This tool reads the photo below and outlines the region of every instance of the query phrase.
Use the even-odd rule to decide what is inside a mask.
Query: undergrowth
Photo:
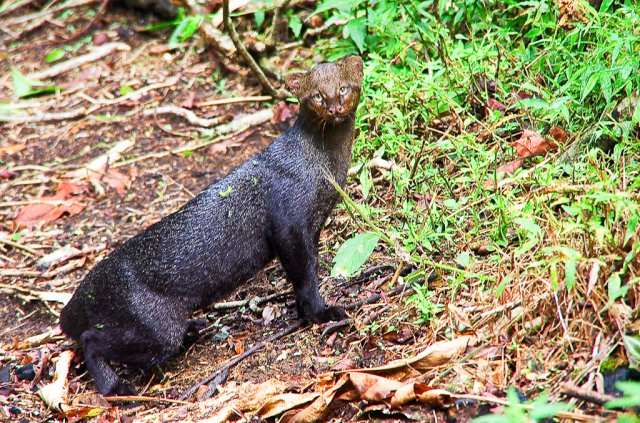
[[[355,160],[359,168],[351,195],[369,221],[362,224],[391,237],[397,245],[388,251],[409,259],[416,270],[405,279],[423,282],[433,270],[446,289],[420,284],[410,300],[422,322],[443,329],[444,308],[433,305],[443,301],[485,310],[511,301],[521,305],[502,327],[513,349],[544,348],[547,378],[538,384],[540,390],[553,389],[553,381],[569,378],[579,384],[610,355],[624,366],[630,353],[623,348],[622,335],[635,336],[637,286],[640,279],[638,224],[640,217],[640,142],[637,137],[640,120],[640,7],[634,2],[604,2],[598,11],[580,1],[582,16],[568,16],[551,1],[428,1],[358,0],[346,1],[322,1],[315,11],[329,21],[348,23],[340,28],[341,42],[322,45],[330,59],[352,53],[366,56],[364,100],[358,120]],[[554,139],[557,148],[545,155],[526,157],[512,175],[501,173],[501,166],[519,158],[511,144],[527,130]],[[608,336],[607,351],[589,363],[577,363],[568,370],[559,365],[577,352],[588,358],[599,336]],[[490,341],[496,334],[481,325],[486,319],[472,317],[472,329]],[[518,383],[518,371],[527,371],[527,365],[512,362],[511,383]],[[381,159],[394,165],[390,170],[368,164]]]

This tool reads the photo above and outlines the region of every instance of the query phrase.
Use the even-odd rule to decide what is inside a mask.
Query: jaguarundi
[[[299,100],[299,112],[295,124],[263,151],[245,162],[224,178],[212,184],[178,210],[122,244],[92,268],[62,311],[60,319],[63,331],[82,345],[85,361],[99,392],[104,395],[128,395],[135,392],[134,387],[119,377],[110,365],[111,361],[147,368],[163,362],[178,351],[188,331],[193,312],[225,297],[275,258],[279,258],[294,289],[298,314],[302,319],[317,323],[344,319],[347,313],[340,307],[328,307],[319,293],[318,266],[318,245],[321,228],[340,197],[327,175],[344,187],[351,157],[356,109],[360,98],[363,67],[361,57],[349,56],[336,62],[319,64],[305,73],[292,73],[286,79],[286,85]]]

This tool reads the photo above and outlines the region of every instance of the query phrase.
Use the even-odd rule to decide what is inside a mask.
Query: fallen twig
[[[261,102],[270,101],[274,98],[270,96],[248,96],[246,97],[241,97],[222,99],[208,100],[196,103],[195,106],[200,107],[212,106],[250,102]]]
[[[39,80],[51,78],[68,71],[76,68],[84,64],[96,61],[116,51],[130,51],[131,49],[129,45],[119,42],[111,42],[95,48],[89,53],[79,56],[57,64],[47,69],[29,74],[27,78]]]
[[[124,161],[112,164],[111,167],[119,167],[127,165],[152,158],[161,158],[169,155],[180,154],[185,151],[194,151],[236,135],[253,126],[261,124],[272,119],[273,113],[270,109],[264,109],[249,115],[245,116],[226,124],[215,127],[209,130],[202,130],[203,135],[215,137],[201,142],[193,143],[189,143],[171,150],[157,153],[152,153]]]
[[[220,124],[223,118],[219,117],[208,119],[199,117],[193,112],[185,108],[169,105],[171,106],[164,106],[146,110],[143,111],[143,116],[152,116],[158,114],[174,114],[184,118],[192,124],[204,127],[211,127]]]
[[[213,137],[234,132],[241,132],[253,126],[259,125],[269,121],[273,118],[273,111],[270,109],[264,109],[245,116],[241,117],[230,122],[216,127],[210,130],[202,130],[201,132],[203,136]]]
[[[190,387],[180,396],[179,400],[185,400],[192,397],[201,386],[210,382],[218,377],[219,375],[229,371],[235,365],[272,342],[290,334],[302,327],[302,321],[298,320],[281,331],[274,334],[262,341],[256,344],[230,360],[225,364],[209,375]],[[198,398],[199,401],[209,398],[213,393],[207,392]],[[205,395],[209,393],[209,396]]]
[[[165,81],[147,85],[137,90],[128,93],[122,96],[111,99],[101,99],[97,100],[85,95],[81,96],[86,100],[94,104],[99,105],[113,105],[130,99],[138,96],[149,91],[167,87],[174,85],[179,81],[179,77],[171,77]]]
[[[217,303],[213,304],[210,308],[214,310],[226,310],[230,309],[243,307],[249,305],[251,309],[252,309],[263,303],[282,297],[293,294],[291,291],[286,291],[288,292],[274,294],[263,297],[254,297],[243,300],[227,302]]]
[[[247,50],[242,43],[230,18],[229,7],[229,0],[223,0],[223,18],[225,27],[229,34],[237,50],[247,63],[256,75],[264,89],[268,91],[271,96],[282,99],[288,96],[286,92],[276,90],[275,88],[267,78],[262,70]]]
[[[33,2],[33,0],[18,0],[11,3],[5,4],[0,8],[0,16],[2,16],[12,11],[16,10],[29,4]]]
[[[89,108],[81,107],[65,112],[53,112],[51,113],[37,112],[30,114],[4,115],[0,113],[0,122],[6,122],[14,124],[21,123],[27,123],[51,121],[59,121],[72,119],[89,114],[99,108],[94,106]]]
[[[602,406],[606,403],[615,399],[612,395],[604,394],[582,388],[571,384],[566,383],[561,386],[561,393],[569,397],[576,398],[580,400],[588,402]]]
[[[42,10],[38,12],[26,15],[18,16],[14,18],[6,20],[4,23],[5,26],[10,26],[25,23],[37,19],[43,18],[56,12],[77,7],[88,4],[95,3],[100,0],[71,0],[57,6]]]
[[[192,403],[187,401],[165,398],[154,397],[142,396],[108,396],[103,398],[108,401],[124,401],[147,402],[154,402],[175,404],[186,405],[191,405]]]

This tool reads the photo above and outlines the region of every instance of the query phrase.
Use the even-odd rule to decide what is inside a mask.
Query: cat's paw
[[[327,307],[322,311],[311,316],[309,316],[309,320],[316,324],[325,323],[331,321],[339,321],[347,318],[348,316],[345,311],[342,307],[334,306],[330,306],[332,307]]]

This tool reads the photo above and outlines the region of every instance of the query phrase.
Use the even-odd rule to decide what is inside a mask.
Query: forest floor
[[[77,352],[70,376],[70,397],[83,404],[94,387],[83,366],[78,346],[61,335],[25,349],[13,349],[20,341],[56,329],[62,303],[75,288],[89,269],[116,246],[173,211],[204,188],[265,147],[294,121],[296,107],[245,100],[261,93],[254,77],[245,68],[222,68],[214,56],[199,46],[171,52],[157,35],[140,32],[149,17],[116,8],[103,16],[91,31],[74,43],[72,55],[80,55],[94,48],[92,38],[101,37],[130,46],[130,50],[116,52],[55,77],[55,84],[66,89],[54,95],[12,103],[15,108],[56,114],[82,107],[95,109],[76,118],[3,124],[1,170],[11,172],[0,177],[2,225],[0,255],[3,294],[0,298],[0,330],[3,347],[0,392],[5,400],[5,420],[44,421],[53,416],[34,390],[50,377],[54,367],[49,359],[70,348]],[[237,354],[296,321],[292,293],[279,264],[275,261],[227,300],[232,301],[276,297],[250,308],[247,304],[195,315],[209,319],[201,339],[168,363],[150,373],[122,369],[147,396],[174,398]],[[323,336],[323,326],[308,326],[270,343],[231,369],[228,381],[260,383],[273,379],[285,384],[288,391],[302,391],[314,382],[316,375],[327,371],[382,364],[409,353],[421,329],[409,327],[387,341],[361,334],[349,324]],[[183,118],[173,115],[142,116],[142,111],[163,105],[186,106],[203,118],[221,118],[222,123],[263,110],[279,109],[274,117],[197,149],[173,150],[199,139],[200,134]],[[322,291],[329,302],[345,305],[369,297],[393,277],[396,267],[394,259],[377,253],[362,277],[350,283],[327,278],[330,259],[326,248],[322,248]],[[51,37],[46,31],[25,29],[18,48],[2,58],[4,74],[0,83],[0,101],[11,103],[13,94],[9,70],[14,66],[26,75],[49,66],[43,58],[57,46],[36,46]],[[124,139],[132,144],[98,171],[92,182],[66,176],[103,156]],[[42,224],[24,230],[13,222],[29,206],[68,188],[72,193],[44,209],[27,209],[28,219],[42,219]],[[111,414],[112,418],[136,414],[152,416],[165,404],[151,404]],[[282,73],[295,64],[294,58],[313,55],[309,50],[291,49],[278,64]],[[338,236],[330,227],[322,235],[322,245],[334,245]],[[57,24],[71,25],[74,18],[88,9],[80,7]],[[13,373],[36,368],[38,375],[21,380]],[[360,308],[357,312],[365,317],[386,302]],[[38,260],[58,252],[59,256],[47,265]],[[349,220],[348,214],[341,210],[333,220]],[[200,106],[212,100],[222,100],[219,106]],[[350,416],[359,411],[356,407],[340,412]],[[78,210],[59,210],[71,202]],[[155,83],[160,88],[135,93]],[[6,21],[22,15],[17,13],[2,17]],[[43,302],[39,296],[50,294]]]
[[[139,389],[142,400],[108,403],[95,394],[95,387],[82,362],[82,350],[57,330],[59,311],[90,268],[119,244],[175,210],[207,186],[268,145],[293,122],[296,107],[264,97],[256,78],[247,67],[226,63],[194,39],[171,51],[162,37],[169,33],[140,31],[157,19],[112,7],[83,36],[72,42],[40,45],[88,22],[96,5],[86,4],[20,23],[19,18],[37,10],[27,8],[1,16],[0,87],[0,111],[13,118],[0,126],[0,351],[0,421],[49,421],[93,418],[97,421],[197,421],[209,418],[239,419],[260,409],[249,398],[273,397],[283,393],[316,394],[297,405],[298,409],[339,386],[342,370],[371,368],[418,355],[440,339],[465,340],[464,345],[445,344],[438,366],[405,366],[414,390],[428,390],[424,384],[454,392],[482,394],[480,402],[441,395],[435,402],[446,400],[448,408],[412,403],[395,408],[362,395],[359,400],[342,392],[341,400],[317,414],[343,421],[362,420],[464,421],[499,404],[509,385],[529,394],[539,391],[537,385],[557,388],[562,380],[579,380],[594,369],[618,345],[609,334],[577,338],[567,335],[561,348],[554,345],[554,335],[562,329],[559,323],[548,324],[556,315],[557,296],[538,287],[501,301],[477,288],[487,280],[458,286],[459,298],[434,325],[424,325],[416,308],[405,306],[412,288],[397,289],[405,276],[416,269],[378,246],[359,275],[347,280],[328,276],[336,247],[351,233],[354,217],[342,206],[335,211],[321,237],[321,291],[329,303],[352,307],[348,324],[305,326],[268,343],[231,368],[216,397],[194,406],[177,402],[181,394],[233,358],[297,322],[291,289],[278,262],[272,263],[218,307],[200,311],[194,316],[207,319],[199,340],[169,362],[148,372],[120,369]],[[64,43],[64,61],[114,43],[112,51],[51,78],[62,91],[26,100],[15,100],[12,68],[27,76],[56,65],[45,61],[45,57]],[[69,411],[52,410],[37,394],[38,389],[53,380],[56,359],[67,349],[76,352],[69,372]],[[222,125],[245,117],[251,123],[218,136],[174,113],[147,113],[160,106],[179,106]],[[283,51],[271,62],[281,75],[320,59],[312,50],[299,44]],[[428,277],[432,269],[419,269],[437,294],[430,301],[445,304],[446,287],[440,276]],[[563,418],[595,421],[591,414],[606,415],[598,405],[579,403],[581,410]],[[499,280],[500,264],[486,262],[480,270]],[[297,408],[280,396],[282,409],[268,418]],[[574,342],[576,352],[567,359],[565,344]],[[509,263],[518,270],[518,260],[511,254]],[[591,326],[592,322],[576,320],[574,325]]]

